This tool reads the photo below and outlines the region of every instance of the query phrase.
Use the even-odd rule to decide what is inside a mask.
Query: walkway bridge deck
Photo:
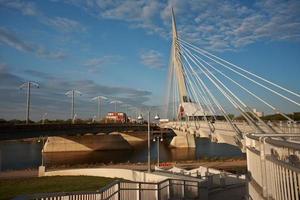
[[[173,121],[175,122],[170,122],[159,125],[163,128],[170,128],[174,130],[174,132],[180,135],[193,135],[197,137],[210,138],[213,142],[230,144],[235,146],[239,146],[241,144],[237,140],[237,133],[233,129],[230,124],[225,121],[215,121],[211,126],[215,129],[212,131],[207,122],[203,121],[191,121],[187,122],[183,121]],[[300,133],[300,126],[297,124],[288,124],[286,125],[273,123],[269,125],[278,133]],[[246,135],[255,131],[250,125],[244,122],[234,122],[234,123],[242,133],[243,137]],[[258,126],[264,131],[268,134],[268,131],[264,125],[258,123]]]
[[[97,123],[93,124],[45,124],[15,125],[0,125],[0,140],[4,140],[21,139],[36,137],[45,136],[57,136],[68,135],[66,136],[82,135],[88,133],[94,133],[92,134],[100,133],[123,132],[123,131],[130,132],[143,131],[147,131],[147,125],[143,124],[133,124],[129,123],[125,124],[113,123],[102,123],[98,124]],[[151,129],[156,130],[159,128],[152,124]]]

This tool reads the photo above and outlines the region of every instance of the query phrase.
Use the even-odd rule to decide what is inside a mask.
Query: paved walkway
[[[186,161],[184,162],[170,163],[177,167],[185,169],[191,169],[199,167],[200,165],[206,167],[210,167],[218,169],[222,169],[224,170],[237,167],[246,167],[246,160],[228,160],[224,161],[215,161],[211,162],[195,161]],[[4,172],[0,171],[0,179],[7,178],[14,178],[33,177],[37,177],[38,173],[37,169],[25,169],[25,170],[4,171]],[[92,168],[100,167],[103,168],[112,168],[129,169],[141,171],[146,171],[147,169],[147,163],[124,163],[122,164],[111,164],[95,166],[89,166]],[[167,167],[162,167],[165,168],[169,168],[174,167],[171,165]],[[51,168],[50,168],[52,170],[56,170]],[[152,168],[154,168],[153,166],[152,164]],[[77,167],[80,168],[80,166]]]

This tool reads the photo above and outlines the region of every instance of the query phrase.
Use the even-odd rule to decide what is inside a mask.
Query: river
[[[147,162],[147,145],[136,146],[133,150],[96,151],[92,152],[76,152],[54,153],[48,153],[43,155],[44,164],[48,167],[83,165],[88,165],[108,163],[124,163],[128,162],[132,163],[143,162]],[[218,157],[226,158],[237,157],[243,157],[246,155],[241,152],[239,148],[226,144],[211,143],[209,139],[197,138],[196,143],[197,147],[194,149],[175,149],[169,148],[167,143],[160,143],[160,158],[161,162],[181,161],[190,160],[197,160],[205,158]],[[18,141],[2,141],[0,144],[0,169],[1,171],[36,168],[41,164],[42,160],[41,147],[42,149],[42,143]],[[151,141],[151,159],[155,162],[157,159],[157,144]]]

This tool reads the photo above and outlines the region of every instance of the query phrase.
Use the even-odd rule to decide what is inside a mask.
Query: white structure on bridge
[[[195,137],[209,138],[214,142],[231,144],[240,147],[242,151],[247,153],[249,199],[300,199],[300,164],[299,160],[300,140],[300,128],[295,121],[285,114],[269,100],[279,99],[293,106],[298,110],[300,106],[300,94],[281,86],[206,51],[178,37],[174,15],[172,11],[172,26],[173,38],[169,74],[169,92],[167,96],[168,114],[169,118],[174,120],[160,125],[161,127],[173,129],[176,135],[171,142],[171,146],[178,148],[196,148]],[[256,101],[285,118],[287,123],[281,123],[267,122],[261,119],[261,115],[249,105],[250,100]],[[240,113],[244,120],[239,122],[235,121],[229,116],[227,103]],[[250,87],[251,84],[264,90],[263,97],[252,91],[254,87]],[[236,94],[242,93],[243,99]],[[233,74],[239,78],[232,78]]]

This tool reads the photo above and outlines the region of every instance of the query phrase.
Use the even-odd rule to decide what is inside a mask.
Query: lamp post
[[[159,168],[160,164],[160,142],[164,141],[163,140],[162,136],[160,135],[156,136],[155,136],[153,140],[155,142],[157,142],[157,165]]]
[[[42,142],[41,158],[42,158],[41,162],[43,163],[41,163],[43,167],[44,165],[44,161],[43,156],[44,148],[43,150],[44,146],[45,143],[44,140],[45,139],[44,136],[40,136],[38,139],[38,143]]]
[[[150,174],[151,170],[151,161],[150,146],[150,111],[148,111],[148,171]]]
[[[92,123],[94,123],[96,120],[96,116],[94,115],[92,119]]]
[[[45,119],[47,115],[47,113],[44,113],[42,117],[42,124],[45,124]]]
[[[157,165],[159,168],[160,164],[160,142],[164,141],[163,140],[161,133],[160,135],[156,135],[153,140],[155,143],[157,140]],[[154,117],[155,120],[159,122],[160,118],[158,114]]]
[[[65,93],[66,96],[71,97],[71,117],[72,123],[74,123],[75,113],[75,96],[77,95],[81,96],[82,94],[80,91],[76,90],[72,89],[74,90],[71,90]]]
[[[148,165],[148,171],[150,174],[151,170],[151,161],[150,146],[150,111],[148,111],[148,130],[147,139],[148,147],[147,151]],[[138,120],[141,121],[143,120],[143,116],[141,114],[138,116]]]
[[[37,88],[39,88],[39,84],[35,82],[29,81],[25,83],[20,86],[20,89],[25,88],[27,88],[27,102],[26,117],[26,124],[28,124],[30,119],[30,108],[31,92],[31,87],[34,86]]]
[[[107,100],[108,98],[104,96],[97,96],[93,98],[92,97],[92,102],[94,100],[98,100],[98,119],[100,123],[101,120],[101,100]]]
[[[138,121],[140,121],[141,124],[143,120],[143,118],[142,114],[141,114],[137,117]]]
[[[72,121],[73,125],[75,123],[77,116],[77,114],[75,113],[73,118]]]

